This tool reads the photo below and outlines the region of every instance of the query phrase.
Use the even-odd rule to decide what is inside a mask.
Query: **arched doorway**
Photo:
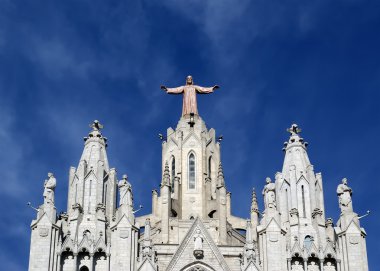
[[[82,266],[80,269],[80,271],[89,271],[89,268],[86,266]]]
[[[181,271],[216,271],[213,268],[203,263],[199,262],[194,262],[196,263],[192,263],[184,267]]]

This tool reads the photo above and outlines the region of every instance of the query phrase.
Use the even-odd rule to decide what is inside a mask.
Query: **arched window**
[[[188,161],[188,185],[189,189],[195,189],[195,156],[192,152],[189,156]]]
[[[210,156],[208,162],[208,177],[211,178],[212,168],[212,156]]]
[[[310,246],[311,247],[314,240],[314,238],[312,236],[308,235],[306,237],[305,235],[304,242],[304,247],[308,250],[310,250]]]
[[[302,192],[301,190],[302,194],[302,203],[303,205],[302,204],[303,210],[303,217],[306,218],[306,212],[305,197],[305,192],[303,184],[301,187]]]
[[[172,190],[174,193],[174,181],[176,172],[175,167],[175,158],[173,155],[172,159],[171,168],[171,184]]]
[[[88,267],[84,266],[80,268],[80,271],[89,271]]]

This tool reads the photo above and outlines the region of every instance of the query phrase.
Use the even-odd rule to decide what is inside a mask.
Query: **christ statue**
[[[188,115],[191,113],[198,115],[196,95],[196,93],[202,94],[206,94],[211,93],[215,90],[219,88],[220,87],[216,85],[212,87],[204,87],[198,86],[193,84],[193,81],[192,76],[188,75],[186,79],[186,85],[178,87],[172,88],[168,88],[165,86],[161,86],[161,88],[169,94],[182,94],[183,92],[183,105],[182,116]]]

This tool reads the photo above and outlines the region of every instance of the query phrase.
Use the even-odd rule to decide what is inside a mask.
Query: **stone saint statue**
[[[344,178],[342,179],[342,183],[338,185],[337,190],[337,194],[339,198],[339,203],[341,210],[342,213],[351,213],[353,212],[352,201],[352,190],[347,184],[347,180],[348,179]]]
[[[48,173],[48,179],[45,180],[44,185],[44,191],[43,195],[44,199],[44,203],[45,205],[49,204],[54,205],[55,201],[54,196],[54,192],[56,185],[56,180],[53,174],[54,173]]]
[[[334,265],[330,262],[327,262],[325,266],[324,265],[324,270],[327,271],[336,271],[336,269]]]
[[[202,250],[203,248],[203,240],[200,229],[198,229],[197,228],[196,233],[194,236],[194,250]]]
[[[302,264],[298,261],[296,261],[292,264],[291,269],[293,271],[302,271],[304,270]]]
[[[319,267],[317,263],[315,261],[311,261],[308,266],[307,270],[310,271],[319,271]]]
[[[204,87],[198,86],[193,84],[193,81],[192,76],[188,75],[186,79],[186,85],[178,87],[172,88],[168,88],[165,86],[161,86],[161,88],[169,94],[182,94],[183,92],[183,105],[182,116],[189,115],[187,114],[193,113],[197,115],[198,115],[196,95],[196,93],[202,94],[206,94],[211,93],[215,90],[219,88],[220,87],[216,85],[212,87]]]
[[[262,193],[264,197],[265,204],[265,208],[268,209],[276,209],[276,201],[275,188],[275,184],[271,182],[271,180],[268,176],[266,179],[266,184],[264,188]]]
[[[120,197],[119,204],[119,206],[125,205],[129,206],[133,206],[132,199],[132,191],[131,185],[128,181],[128,177],[127,175],[123,175],[123,179],[119,181],[118,185]]]

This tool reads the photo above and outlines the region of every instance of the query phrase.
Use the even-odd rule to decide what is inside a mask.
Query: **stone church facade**
[[[325,217],[325,211],[322,174],[315,172],[307,153],[307,144],[300,135],[300,129],[294,124],[289,130],[290,136],[284,147],[285,156],[282,170],[274,175],[274,182],[268,177],[262,192],[265,208],[263,212],[259,212],[256,193],[253,188],[249,220],[234,216],[231,211],[231,195],[227,189],[228,182],[224,177],[220,149],[220,140],[215,135],[215,129],[208,129],[199,114],[190,113],[182,116],[175,129],[169,128],[166,136],[162,136],[162,179],[160,187],[152,192],[152,214],[137,216],[133,203],[132,187],[126,175],[119,179],[115,169],[110,167],[106,152],[107,140],[102,133],[102,125],[96,120],[92,125],[92,129],[85,140],[83,153],[76,168],[70,168],[67,211],[58,215],[54,203],[56,181],[53,174],[49,174],[44,186],[44,202],[38,209],[37,218],[31,222],[31,239],[29,271],[133,271],[137,270],[146,271],[160,270],[177,271],[226,270],[235,271],[306,271],[367,271],[366,235],[352,206],[352,192],[345,179],[338,185],[337,193],[341,214],[336,224],[330,219]]]

